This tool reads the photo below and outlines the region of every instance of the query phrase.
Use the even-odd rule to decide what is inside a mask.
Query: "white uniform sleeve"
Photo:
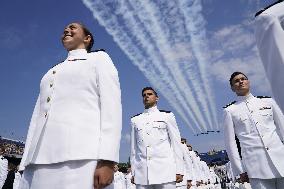
[[[188,149],[187,146],[184,144],[182,144],[184,156],[185,169],[185,173],[187,174],[185,174],[187,178],[185,179],[189,180],[193,180],[193,163],[188,152],[187,153]]]
[[[190,152],[193,163],[194,176],[194,180],[196,181],[200,181],[201,179],[199,178],[201,178],[200,174],[201,174],[200,172],[199,163],[198,159],[195,153],[195,152],[192,151]]]
[[[209,175],[208,172],[209,170],[207,164],[203,161],[201,161],[201,166],[203,174],[203,180],[204,182],[208,182]]]
[[[180,134],[176,121],[175,117],[173,113],[169,113],[168,120],[168,131],[172,148],[174,152],[175,161],[176,165],[176,174],[179,174],[183,175],[183,152],[181,144],[180,146],[181,139]]]
[[[203,180],[204,182],[204,175],[202,165],[200,160],[198,159],[197,158],[198,162],[197,160],[198,164],[199,176],[199,181]]]
[[[272,98],[271,100],[273,112],[273,116],[275,124],[278,130],[280,131],[281,135],[282,142],[284,142],[284,117],[283,113],[277,104]]]
[[[96,61],[97,80],[98,84],[100,108],[101,112],[100,119],[101,117],[100,130],[101,133],[100,138],[100,148],[99,155],[98,159],[107,160],[118,162],[119,160],[119,153],[120,143],[122,124],[122,115],[121,94],[120,85],[117,71],[110,58],[107,53],[103,52],[97,52],[98,55]]]
[[[6,180],[8,173],[8,160],[4,158],[5,159],[0,159],[0,164],[1,162],[0,169],[0,187],[1,189],[4,184]]]
[[[135,174],[135,159],[136,143],[135,131],[134,128],[135,128],[133,123],[131,120],[131,148],[130,157],[131,169],[131,173],[133,177]]]
[[[27,156],[29,150],[36,126],[36,122],[38,115],[39,117],[40,107],[40,95],[38,95],[38,96],[34,110],[32,116],[30,123],[26,140],[25,144],[24,153],[22,157],[21,162],[19,167],[19,171],[23,171],[25,168],[24,166]]]
[[[262,62],[268,79],[270,83],[273,95],[276,101],[279,105],[283,112],[284,110],[284,97],[283,99],[284,93],[283,87],[284,73],[284,35],[284,2],[275,5],[271,7],[256,17],[255,24],[255,33],[257,45]]]
[[[224,113],[224,117],[223,121],[224,129],[225,145],[228,156],[231,163],[232,168],[234,175],[238,175],[242,173],[246,172],[241,161],[241,157],[240,157],[235,139],[234,125],[230,114],[225,108]]]

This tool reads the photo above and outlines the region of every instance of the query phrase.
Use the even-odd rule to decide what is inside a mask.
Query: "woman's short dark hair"
[[[231,86],[234,84],[232,82],[234,77],[241,74],[245,76],[247,80],[248,78],[244,73],[237,71],[235,72],[234,72],[231,76],[229,81]]]
[[[152,90],[157,98],[158,96],[158,95],[156,91],[151,87],[146,87],[142,89],[142,93],[141,93],[143,97],[143,95],[144,91],[148,90]]]
[[[91,50],[93,46],[94,42],[94,38],[92,34],[88,28],[83,24],[82,23],[78,23],[81,27],[82,28],[85,35],[88,36],[88,34],[91,38],[90,42],[86,48],[87,52],[91,52]]]

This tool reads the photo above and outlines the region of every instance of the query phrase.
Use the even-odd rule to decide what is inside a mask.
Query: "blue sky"
[[[272,0],[259,1],[255,0],[215,0],[165,1],[114,1],[110,0],[100,1],[87,0],[83,1],[52,0],[44,1],[31,0],[27,2],[21,1],[2,1],[0,8],[0,50],[1,58],[0,62],[1,70],[0,79],[1,83],[0,104],[0,136],[24,140],[26,135],[34,104],[39,91],[39,83],[41,78],[48,69],[65,58],[67,54],[60,42],[60,35],[67,24],[74,21],[79,21],[88,26],[95,36],[95,42],[94,49],[104,48],[112,58],[119,72],[122,93],[123,115],[123,127],[120,156],[122,161],[126,161],[129,155],[129,133],[130,129],[129,120],[132,115],[142,112],[143,108],[140,92],[144,86],[154,86],[160,94],[159,108],[174,111],[183,137],[186,137],[196,150],[203,152],[213,148],[223,149],[223,138],[222,133],[194,137],[194,131],[213,129],[221,129],[222,107],[235,98],[228,85],[228,78],[233,71],[238,70],[246,72],[252,81],[252,90],[255,95],[271,95],[255,45],[253,31],[253,14],[260,8],[273,2]]]

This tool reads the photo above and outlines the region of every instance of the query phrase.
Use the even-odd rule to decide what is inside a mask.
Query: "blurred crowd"
[[[4,155],[7,156],[22,156],[24,151],[24,143],[20,141],[11,140],[4,138],[0,136],[0,147],[1,145],[4,149]]]

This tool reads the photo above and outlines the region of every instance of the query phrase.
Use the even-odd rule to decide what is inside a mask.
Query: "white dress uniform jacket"
[[[195,156],[195,160],[196,164],[195,169],[196,167],[196,180],[199,181],[203,180],[204,182],[203,178],[204,179],[203,173],[201,165],[201,161],[199,156]]]
[[[224,109],[224,125],[225,143],[227,151],[232,167],[235,176],[247,171],[249,178],[270,179],[284,176],[284,163],[283,159],[284,155],[284,146],[283,142],[284,130],[284,117],[279,107],[272,98],[257,98],[250,94],[247,96],[239,96],[237,102]],[[235,138],[235,134],[239,140],[241,149],[241,156],[239,154]]]
[[[136,189],[136,185],[131,182],[132,177],[132,173],[130,172],[125,175],[126,189]]]
[[[190,180],[192,181],[193,179],[193,163],[190,156],[188,152],[189,152],[189,151],[186,144],[181,144],[183,152],[183,166],[184,166],[183,168],[184,172],[183,177],[183,181],[179,183],[176,183],[176,186],[179,187],[185,186],[185,189],[187,185],[187,181]]]
[[[158,110],[156,106],[145,110],[142,114],[132,117],[131,122],[132,127],[131,136],[131,161],[132,173],[134,176],[134,181],[136,184],[145,185],[160,184],[172,182],[176,181],[176,174],[180,174],[183,175],[183,152],[180,143],[181,139],[174,115],[174,113]]]
[[[201,180],[200,177],[199,161],[198,157],[197,157],[195,152],[193,151],[189,151],[189,154],[191,159],[193,163],[193,173],[192,171],[193,179],[193,183],[196,183],[196,181],[200,181]]]
[[[284,2],[275,5],[266,10],[256,17],[255,24],[255,33],[257,45],[259,52],[264,68],[266,72],[266,75],[270,83],[274,98],[279,106],[284,112],[284,92],[283,88],[284,72]]]
[[[121,172],[117,171],[114,173],[113,188],[116,189],[126,189],[126,182],[124,174]]]
[[[119,80],[117,71],[107,53],[101,51],[89,53],[84,49],[70,51],[66,60],[50,69],[43,77],[40,84],[40,93],[32,116],[26,141],[25,149],[20,168],[22,171],[28,164],[49,164],[71,160],[98,160],[100,159],[118,162],[119,156],[119,148],[122,124],[121,95]]]
[[[2,188],[6,180],[8,173],[8,160],[1,155],[0,156],[0,189]]]

